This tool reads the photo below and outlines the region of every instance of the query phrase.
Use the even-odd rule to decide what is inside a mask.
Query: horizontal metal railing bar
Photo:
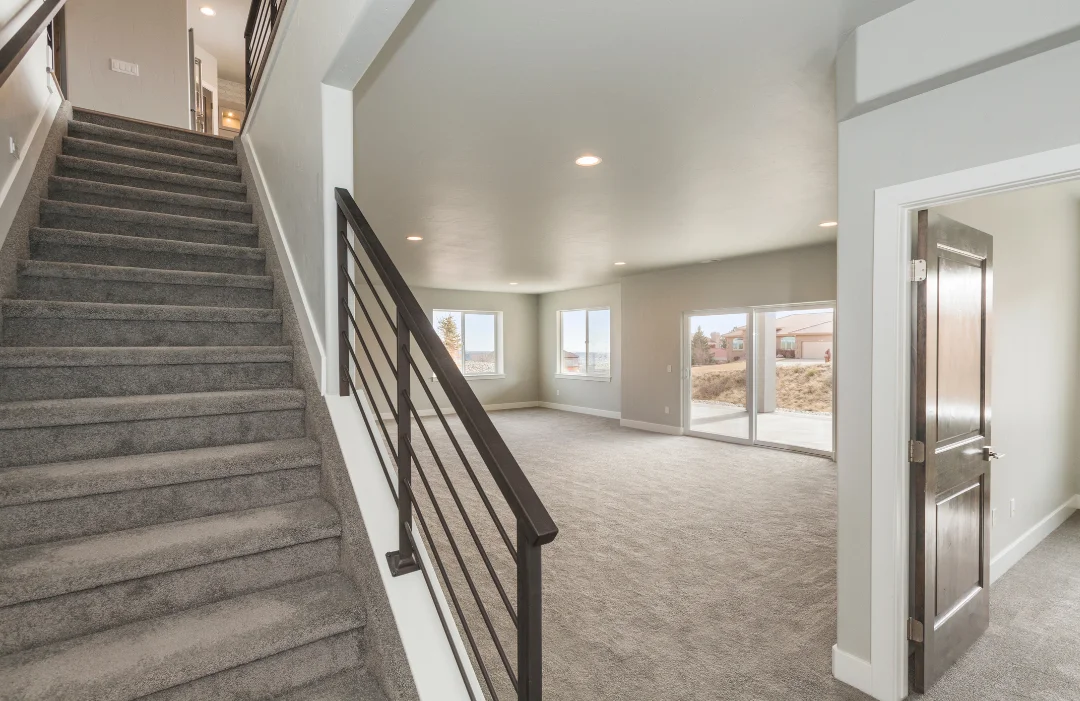
[[[344,364],[340,369],[345,375],[347,381],[351,389],[351,392],[363,416],[364,424],[372,441],[373,445],[377,446],[378,442],[373,429],[371,427],[368,417],[360,400],[358,391],[355,384],[351,378],[350,368]],[[384,458],[381,451],[376,448],[376,452],[379,462],[392,494],[396,492],[395,488]],[[362,373],[358,372],[362,378]]]
[[[362,338],[358,338],[360,342],[376,380],[388,404],[388,407],[395,421],[399,421],[399,413],[391,399],[379,372]],[[361,365],[351,344],[347,343],[350,354],[358,370],[361,371]],[[378,410],[375,405],[374,396],[369,394],[372,401],[372,408],[378,414]]]
[[[396,364],[391,357],[382,339],[372,321],[363,302],[357,297],[355,300],[363,312],[385,358],[393,374],[397,374],[397,369]],[[362,335],[359,327],[352,312],[343,299],[342,301],[347,315],[350,321],[350,324],[358,337]]]
[[[431,504],[447,538],[449,544],[479,611],[482,619],[502,662],[513,684],[517,688],[517,678],[515,673],[478,590],[436,498],[426,474],[414,451],[410,451],[413,464],[424,486]],[[411,502],[417,507],[414,511],[418,518],[422,518],[422,512],[410,485],[409,489]]]
[[[440,420],[442,425],[477,491],[511,556],[516,563],[517,559],[517,552],[493,506],[449,424],[414,359],[410,357],[410,364],[436,415]]]
[[[470,535],[515,627],[518,625],[517,616],[503,585],[493,566],[485,548],[449,475],[411,398],[408,398],[410,410],[431,453],[433,459],[443,477],[446,484]]]
[[[374,284],[371,280],[359,258],[354,248],[346,235],[343,233],[339,235],[344,239],[344,242],[359,271],[363,276],[372,292],[393,332],[396,334],[397,329],[394,321],[382,300]]]
[[[55,16],[65,4],[66,0],[44,0],[41,5],[23,24],[0,49],[0,87],[4,84]]]
[[[552,541],[558,535],[558,529],[544,505],[458,368],[439,338],[432,325],[348,191],[336,187],[335,195],[339,208],[356,235],[396,305],[403,320],[439,381],[446,395],[511,509],[523,525],[528,541],[536,545],[542,545]]]

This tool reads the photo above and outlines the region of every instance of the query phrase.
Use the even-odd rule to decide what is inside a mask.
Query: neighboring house
[[[830,359],[833,355],[833,311],[806,314],[795,314],[777,319],[777,326],[775,346],[777,357],[801,359],[819,359],[824,360],[828,351]],[[720,362],[735,362],[745,358],[745,336],[746,330],[743,325],[721,336],[726,341],[727,349],[715,348],[713,354]]]

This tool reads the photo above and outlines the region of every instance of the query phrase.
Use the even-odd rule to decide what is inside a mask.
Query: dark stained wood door
[[[991,420],[990,385],[990,330],[992,299],[992,238],[988,234],[924,210],[918,213],[915,258],[926,262],[925,280],[917,283],[913,381],[913,442],[911,446],[911,543],[909,640],[911,682],[915,691],[924,692],[979,638],[989,625],[989,572]]]

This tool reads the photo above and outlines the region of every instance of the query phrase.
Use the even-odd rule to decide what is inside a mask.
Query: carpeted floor
[[[542,409],[495,412],[492,419],[561,528],[559,538],[544,549],[544,698],[560,701],[656,701],[734,699],[869,699],[831,677],[831,647],[835,640],[835,465],[826,459],[692,438],[667,436],[620,428],[616,421]],[[1002,579],[992,594],[994,623],[989,634],[925,699],[1080,699],[1080,625],[1064,633],[1062,624],[1080,617],[1080,516],[1076,517]],[[414,439],[439,500],[510,661],[517,659],[512,625],[431,460],[419,434]],[[514,576],[509,556],[441,430],[431,434],[512,601]],[[463,607],[500,699],[513,699],[504,671],[476,608]],[[438,547],[448,561],[454,557],[433,516],[428,518]],[[498,494],[481,462],[473,461],[489,494]],[[470,600],[466,582],[452,573],[451,580],[463,601]],[[512,538],[514,520],[496,504]]]

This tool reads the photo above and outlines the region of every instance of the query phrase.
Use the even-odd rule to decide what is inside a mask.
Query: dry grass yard
[[[777,364],[777,408],[798,411],[830,413],[832,409],[832,365],[824,363],[816,364]],[[693,385],[693,400],[713,401],[746,406],[745,361],[727,364],[698,366],[692,369]]]

